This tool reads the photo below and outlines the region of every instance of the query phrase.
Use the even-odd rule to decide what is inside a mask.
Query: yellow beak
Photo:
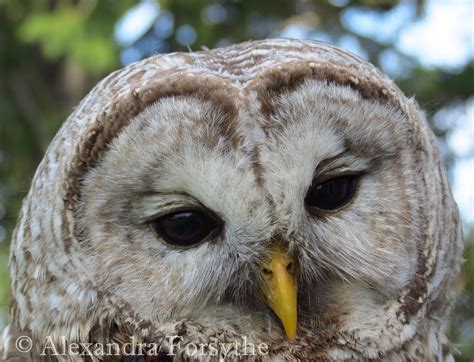
[[[268,263],[264,263],[260,268],[262,272],[265,283],[264,290],[264,296],[266,304],[272,309],[282,322],[284,328],[288,338],[292,339],[296,336],[297,320],[297,306],[296,285],[293,274],[293,261],[281,247],[276,247],[271,253],[271,259]]]

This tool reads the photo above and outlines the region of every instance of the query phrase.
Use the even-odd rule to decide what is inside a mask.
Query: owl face
[[[454,283],[462,257],[462,228],[435,138],[414,99],[407,99],[393,82],[368,63],[343,50],[317,41],[269,38],[201,52],[160,54],[130,65],[107,76],[81,102],[55,136],[34,176],[12,239],[10,261],[12,326],[2,335],[8,346],[21,335],[30,335],[37,350],[31,352],[33,361],[42,359],[41,350],[50,337],[57,347],[66,341],[84,343],[114,343],[127,348],[131,339],[155,344],[159,353],[172,354],[169,336],[183,338],[176,359],[194,359],[187,347],[207,346],[202,359],[212,358],[210,343],[220,345],[219,358],[245,356],[248,344],[269,346],[264,358],[275,360],[450,360],[451,348],[445,333],[453,300]]]
[[[419,202],[416,188],[417,176],[411,166],[415,161],[405,145],[409,136],[407,122],[399,111],[377,101],[366,99],[349,87],[308,79],[294,87],[267,94],[268,110],[263,110],[248,93],[231,84],[240,96],[232,100],[235,112],[230,112],[211,96],[205,97],[194,94],[162,97],[139,114],[113,140],[98,165],[84,177],[78,214],[81,242],[90,272],[101,288],[121,297],[144,318],[159,324],[184,319],[227,322],[238,326],[243,333],[286,333],[290,338],[293,317],[297,336],[300,328],[328,328],[335,325],[348,329],[363,324],[367,309],[380,310],[387,299],[393,299],[412,278],[416,269],[416,243],[420,238]],[[285,306],[295,310],[284,313]],[[274,291],[282,285],[280,294]]]

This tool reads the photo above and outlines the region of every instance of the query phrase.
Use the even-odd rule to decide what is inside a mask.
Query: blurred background
[[[0,0],[0,331],[8,322],[9,285],[8,266],[8,249],[17,214],[37,166],[46,148],[63,121],[86,93],[104,76],[113,70],[157,53],[197,50],[222,46],[251,39],[282,37],[317,39],[343,47],[370,61],[392,77],[408,96],[414,95],[426,113],[432,127],[439,139],[455,196],[461,210],[465,235],[465,262],[458,286],[463,291],[457,305],[450,333],[463,355],[456,357],[460,361],[474,361],[474,0],[258,0],[227,1],[219,0],[21,0]]]

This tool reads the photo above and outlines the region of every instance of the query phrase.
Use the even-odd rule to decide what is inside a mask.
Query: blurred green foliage
[[[117,47],[112,38],[113,27],[117,18],[135,2],[131,1],[109,1],[71,1],[57,2],[57,5],[51,5],[52,1],[44,1],[41,7],[35,1],[36,9],[32,12],[25,10],[27,14],[18,26],[17,31],[18,41],[28,44],[38,44],[45,58],[51,61],[56,61],[62,58],[67,62],[77,65],[90,75],[98,77],[118,66]]]
[[[120,66],[120,61],[127,49],[122,49],[114,38],[114,27],[127,10],[139,3],[135,0],[0,0],[0,330],[6,321],[8,302],[8,274],[7,259],[9,242],[22,199],[26,194],[35,169],[54,134],[75,105],[100,78]],[[381,16],[398,4],[398,0],[348,0],[344,1],[294,0],[225,1],[195,0],[160,0],[160,8],[169,12],[173,17],[172,31],[162,38],[152,28],[133,44],[127,46],[143,57],[161,51],[188,51],[188,47],[179,43],[176,38],[176,29],[185,24],[190,25],[196,33],[193,49],[218,46],[253,39],[278,36],[285,27],[299,23],[312,38],[321,38],[336,44],[349,39],[365,51],[369,61],[382,68],[381,55],[389,49],[404,68],[404,75],[396,76],[396,81],[407,95],[415,95],[419,103],[427,112],[430,119],[441,108],[465,102],[473,93],[474,66],[472,62],[455,72],[437,68],[424,68],[418,60],[406,56],[395,48],[393,42],[380,42],[356,33],[345,26],[341,16],[349,9],[376,11]],[[474,303],[474,234],[470,233],[467,238],[469,242],[465,252],[466,261],[460,283],[466,287],[458,305],[452,335],[460,344],[463,355],[459,360],[472,360],[474,353],[473,342],[458,328],[468,319],[474,327],[474,312],[471,307]],[[445,152],[448,170],[453,161],[453,155],[445,148],[444,140],[450,128],[432,125]],[[205,17],[211,6],[218,6],[218,10],[225,9],[226,17],[218,21],[212,21]],[[416,9],[416,16],[422,15],[426,4],[424,0],[418,0],[411,3]],[[407,19],[405,26],[416,19]]]

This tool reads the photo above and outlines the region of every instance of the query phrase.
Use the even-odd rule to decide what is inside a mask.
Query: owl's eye
[[[311,187],[308,192],[305,199],[305,203],[311,210],[313,208],[325,211],[330,211],[338,209],[345,205],[353,198],[356,188],[358,177],[355,175],[347,175],[332,178]]]
[[[217,219],[199,210],[181,210],[163,216],[155,220],[150,223],[152,227],[159,236],[163,238],[166,242],[175,246],[184,247],[188,247],[199,243],[221,226]]]

